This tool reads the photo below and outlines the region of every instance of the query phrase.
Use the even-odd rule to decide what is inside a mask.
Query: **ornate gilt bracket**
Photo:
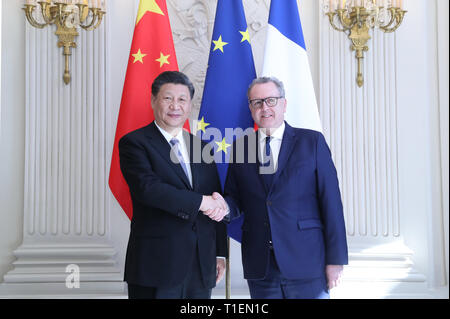
[[[326,12],[331,25],[335,30],[348,33],[348,36],[352,43],[350,47],[353,52],[354,50],[357,61],[357,73],[356,80],[358,87],[362,87],[364,83],[364,79],[362,69],[362,63],[364,56],[364,52],[369,51],[368,42],[371,38],[369,34],[369,29],[378,26],[383,32],[388,33],[394,32],[402,23],[404,16],[407,11],[397,7],[391,7],[387,9],[373,5],[366,6],[357,6],[332,10]],[[385,23],[381,16],[389,16],[389,20]],[[335,22],[335,20],[338,20],[340,27]]]
[[[63,54],[65,58],[65,68],[63,76],[63,80],[66,85],[70,83],[71,77],[69,67],[69,58],[71,55],[71,49],[78,47],[75,41],[79,34],[77,30],[78,26],[88,31],[96,29],[100,24],[105,13],[99,8],[89,7],[86,3],[68,4],[57,2],[52,4],[48,1],[38,1],[40,10],[36,10],[37,4],[25,4],[24,10],[27,19],[32,26],[41,29],[48,25],[55,24],[57,29],[55,33],[58,37],[57,48],[63,48]],[[44,23],[38,22],[32,14],[37,11],[39,11]],[[89,16],[92,18],[87,22]]]

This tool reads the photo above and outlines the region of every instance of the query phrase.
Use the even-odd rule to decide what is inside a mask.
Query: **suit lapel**
[[[295,135],[293,128],[285,122],[285,131],[283,135],[283,138],[278,158],[278,163],[277,170],[273,179],[272,187],[276,183],[283,170],[286,165],[291,154],[294,148],[296,142]]]
[[[198,184],[197,186],[198,180],[199,169],[199,164],[196,164],[194,156],[194,152],[199,150],[195,150],[194,140],[194,136],[186,131],[183,131],[183,136],[185,141],[189,141],[189,142],[186,148],[188,153],[189,158],[192,180],[192,189],[198,189]]]
[[[257,163],[255,168],[259,177],[261,183],[268,193],[270,193],[270,191],[273,187],[277,181],[287,163],[290,156],[294,148],[296,142],[295,135],[293,128],[285,122],[285,129],[281,146],[278,158],[277,171],[276,169],[275,175],[271,184],[270,189],[267,189],[266,185],[261,174],[259,174],[259,166],[261,165],[258,156],[257,159]],[[256,148],[257,156],[260,154],[259,147],[259,132],[257,138]]]
[[[158,152],[167,162],[169,166],[180,178],[183,182],[187,188],[191,189],[191,186],[187,177],[180,163],[174,163],[171,159],[170,153],[171,151],[171,147],[167,141],[156,126],[153,121],[148,127],[148,132],[147,136],[152,140],[152,143]],[[191,169],[192,171],[192,164]]]
[[[253,165],[257,175],[258,175],[259,180],[263,187],[266,191],[267,195],[269,193],[270,189],[267,188],[266,184],[262,175],[261,173],[260,175],[260,170],[261,162],[259,157],[261,153],[260,149],[260,135],[258,130],[256,133],[256,162],[255,164],[251,164]]]

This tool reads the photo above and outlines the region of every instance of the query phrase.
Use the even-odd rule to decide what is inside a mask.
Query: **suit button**
[[[271,206],[272,204],[272,202],[270,201],[268,201],[266,202],[268,206]]]
[[[186,220],[189,219],[189,214],[188,214],[181,212],[177,214],[178,216],[179,217]]]
[[[197,230],[195,223],[192,227],[192,230],[195,231]]]

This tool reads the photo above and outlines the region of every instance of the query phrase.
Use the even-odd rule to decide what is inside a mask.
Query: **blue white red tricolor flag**
[[[286,91],[287,109],[285,118],[290,125],[295,127],[311,129],[321,132],[322,130],[312,78],[303,33],[297,4],[297,0],[271,0],[267,34],[262,72],[261,76],[274,76],[283,82]]]

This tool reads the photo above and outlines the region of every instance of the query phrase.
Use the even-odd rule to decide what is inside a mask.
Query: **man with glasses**
[[[283,84],[275,78],[262,77],[254,80],[248,90],[249,107],[253,118],[259,129],[253,134],[245,136],[233,144],[233,152],[228,171],[224,195],[230,209],[231,220],[244,213],[241,244],[244,276],[247,280],[252,298],[309,298],[329,298],[329,290],[339,283],[344,264],[348,264],[348,256],[343,211],[337,176],[330,151],[322,134],[311,130],[294,128],[284,121],[284,116],[287,106]]]

